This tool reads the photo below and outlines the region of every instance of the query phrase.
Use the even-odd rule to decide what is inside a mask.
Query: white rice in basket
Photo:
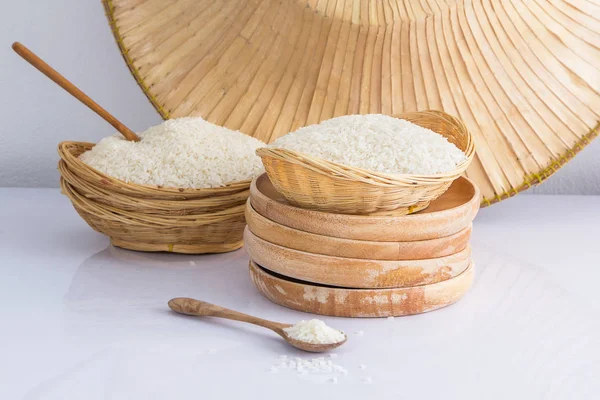
[[[380,114],[367,114],[336,117],[317,124],[301,128],[274,141],[270,147],[287,149],[340,164],[388,174],[408,174],[431,175],[450,171],[467,158],[462,151],[440,134],[407,121]]]
[[[166,121],[139,134],[141,141],[137,142],[128,141],[118,133],[103,139],[89,151],[82,154],[79,159],[92,167],[110,176],[129,182],[140,184],[182,188],[208,188],[221,187],[231,183],[249,180],[259,175],[264,171],[260,158],[255,155],[255,149],[266,146],[262,141],[232,130],[210,123],[199,117],[186,117]]]

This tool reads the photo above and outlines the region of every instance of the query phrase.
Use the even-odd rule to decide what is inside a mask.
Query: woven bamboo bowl
[[[101,187],[112,192],[118,193],[137,198],[164,200],[185,200],[224,196],[248,190],[250,181],[236,182],[224,187],[217,188],[195,189],[190,189],[162,187],[129,183],[123,181],[106,175],[82,162],[78,157],[84,152],[91,149],[94,145],[93,143],[67,141],[59,144],[58,151],[60,157],[65,163],[72,173],[96,187]]]
[[[150,214],[171,215],[191,215],[219,211],[246,203],[249,194],[249,189],[228,195],[198,198],[173,200],[152,199],[140,198],[127,195],[93,184],[81,178],[72,171],[63,160],[60,160],[58,167],[61,177],[67,181],[71,186],[76,187],[78,192],[88,198],[109,206],[112,206],[124,210],[142,212]]]
[[[189,189],[165,188],[132,184],[107,176],[83,163],[77,156],[93,147],[93,143],[64,142],[59,145],[61,184],[62,191],[71,201],[77,212],[93,229],[110,237],[111,243],[116,246],[132,250],[145,251],[162,251],[193,254],[226,252],[240,248],[243,244],[243,232],[245,224],[244,210],[249,191],[250,181],[236,183],[223,188],[205,189]]]
[[[342,165],[288,150],[273,148],[260,148],[256,153],[261,157],[267,173],[274,186],[291,204],[308,209],[347,214],[368,214],[395,210],[396,215],[402,211],[409,214],[426,208],[430,202],[444,193],[453,181],[463,174],[473,159],[475,152],[473,138],[461,121],[441,111],[424,111],[398,115],[398,117],[439,133],[464,152],[467,156],[466,160],[451,171],[434,175],[385,174]]]

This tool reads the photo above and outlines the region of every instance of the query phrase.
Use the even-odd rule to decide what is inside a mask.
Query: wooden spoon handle
[[[190,298],[173,298],[168,303],[169,307],[174,311],[181,314],[196,316],[207,316],[216,317],[245,322],[270,329],[283,336],[283,332],[282,329],[289,326],[288,325],[266,320],[242,313],[212,304]]]
[[[12,46],[13,50],[37,69],[96,113],[108,122],[127,139],[131,141],[139,141],[140,139],[137,135],[108,112],[68,80],[22,44],[15,42]]]

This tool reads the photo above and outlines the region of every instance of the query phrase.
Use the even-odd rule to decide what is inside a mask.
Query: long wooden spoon
[[[92,110],[109,123],[127,139],[131,141],[138,141],[141,139],[136,134],[107,111],[95,102],[88,96],[63,76],[27,48],[18,42],[14,42],[12,46],[13,50],[37,69],[57,84]]]
[[[291,345],[294,347],[304,351],[317,353],[324,352],[337,348],[347,341],[347,337],[342,341],[336,343],[326,344],[315,344],[302,341],[291,338],[283,329],[293,326],[290,324],[285,324],[266,320],[235,311],[205,302],[189,298],[174,298],[168,302],[169,307],[177,313],[194,316],[204,316],[217,317],[244,322],[264,327],[273,331],[279,335]]]

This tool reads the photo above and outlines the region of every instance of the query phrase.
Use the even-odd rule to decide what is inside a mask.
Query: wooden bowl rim
[[[346,257],[326,255],[324,254],[312,253],[283,246],[273,243],[261,238],[252,232],[246,224],[245,234],[251,235],[252,239],[263,243],[269,246],[272,246],[283,251],[294,253],[303,256],[317,257],[329,260],[337,260],[342,262],[346,260],[350,262],[363,263],[370,263],[393,264],[404,263],[408,264],[430,262],[434,260],[446,259],[455,256],[466,254],[470,257],[472,253],[472,249],[470,243],[463,249],[453,254],[445,256],[432,258],[408,260],[389,260],[365,259]]]
[[[399,243],[405,243],[416,244],[429,242],[433,242],[458,236],[468,231],[472,231],[473,227],[472,223],[455,233],[445,236],[434,238],[409,241],[396,240],[387,242],[372,240],[349,239],[341,237],[329,236],[311,232],[305,231],[279,223],[264,216],[257,211],[252,204],[249,197],[246,203],[246,209],[250,211],[257,218],[261,218],[285,230],[291,230],[299,233],[297,234],[318,238],[322,238],[322,240],[333,240],[341,242],[348,245],[373,244],[373,245],[383,243],[393,245]],[[250,229],[251,232],[260,239],[265,240],[259,236]]]
[[[259,238],[250,232],[247,226],[244,232],[244,238],[246,251],[251,259],[270,271],[288,277],[305,281],[340,287],[361,288],[381,288],[420,287],[438,281],[450,279],[459,275],[467,269],[471,261],[472,252],[471,247],[467,246],[457,253],[437,258],[414,260],[374,260],[322,255],[292,249],[274,244]],[[440,275],[440,271],[450,268]]]
[[[255,272],[259,274],[265,275],[277,280],[282,281],[293,286],[323,288],[334,292],[339,291],[368,292],[385,293],[400,290],[404,291],[414,289],[420,289],[450,285],[454,280],[464,278],[465,275],[473,271],[475,264],[472,260],[466,269],[459,274],[449,279],[434,283],[413,286],[386,288],[352,288],[336,286],[310,282],[285,276],[269,270],[261,266],[252,260],[250,260],[249,264],[251,272]]]

